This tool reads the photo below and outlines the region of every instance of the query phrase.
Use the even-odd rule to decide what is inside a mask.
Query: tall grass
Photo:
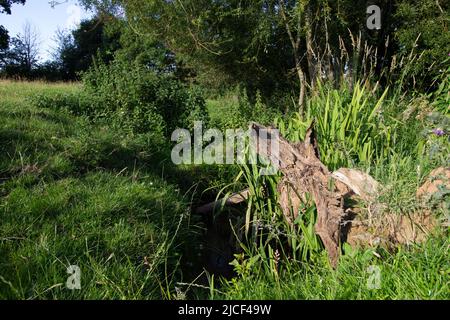
[[[321,157],[322,162],[332,169],[361,165],[366,165],[379,159],[388,157],[392,150],[393,139],[392,135],[395,130],[395,124],[388,124],[383,113],[388,88],[378,97],[367,91],[362,84],[356,83],[352,92],[348,87],[340,90],[330,88],[318,82],[318,95],[312,97],[308,100],[305,116],[296,114],[288,119],[277,118],[275,124],[282,135],[294,142],[301,140],[312,122],[315,118]]]
[[[181,256],[185,248],[189,253],[195,250],[182,245],[184,237],[191,239],[193,235],[188,227],[188,205],[182,192],[162,179],[155,157],[155,144],[144,136],[129,137],[106,126],[95,125],[82,117],[75,117],[67,110],[56,105],[37,105],[30,102],[29,96],[77,96],[79,85],[12,82],[0,81],[0,299],[171,299],[175,290],[175,282],[181,278]],[[66,287],[67,269],[71,265],[77,265],[81,271],[81,290],[70,290]],[[196,256],[191,254],[189,261],[195,260]]]

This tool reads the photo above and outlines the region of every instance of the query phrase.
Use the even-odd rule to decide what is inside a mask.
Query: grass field
[[[169,283],[179,259],[179,251],[176,247],[177,235],[186,231],[176,229],[186,224],[187,205],[182,194],[159,177],[161,173],[151,171],[141,164],[150,160],[146,142],[126,138],[106,127],[95,127],[82,118],[77,118],[61,111],[33,108],[26,98],[35,93],[44,92],[65,93],[80,90],[78,85],[0,82],[0,89],[0,257],[0,298],[31,299],[67,299],[71,298],[106,299],[166,298],[174,288]],[[66,290],[67,268],[71,265],[78,265],[82,272],[82,290]]]
[[[450,299],[450,267],[448,230],[438,229],[427,242],[403,247],[391,252],[381,249],[348,249],[337,270],[330,268],[324,251],[312,263],[288,262],[274,272],[260,266],[267,262],[248,259],[236,260],[236,277],[230,280],[216,279],[200,286],[180,285],[202,273],[196,243],[201,227],[190,213],[191,190],[196,179],[211,189],[221,177],[217,170],[173,169],[150,136],[142,135],[127,135],[104,123],[94,123],[85,117],[74,115],[64,108],[56,109],[36,106],[30,99],[37,94],[76,95],[83,89],[77,84],[55,84],[0,81],[0,299],[171,299],[184,297],[222,299]],[[411,159],[402,164],[397,160],[395,165],[383,164],[371,170],[376,177],[392,187],[385,196],[392,207],[402,211],[411,201],[411,195],[430,169],[418,174],[414,171],[416,163]],[[81,269],[81,290],[66,289],[67,270],[73,264]],[[220,102],[210,101],[209,106],[217,122],[220,118]]]

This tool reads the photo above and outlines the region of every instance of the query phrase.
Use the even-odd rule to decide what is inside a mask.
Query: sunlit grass
[[[37,94],[77,93],[80,89],[79,84],[55,84],[0,81],[0,299],[154,299],[169,298],[174,289],[171,282],[176,273],[181,250],[173,241],[179,234],[188,232],[186,228],[179,228],[187,222],[187,207],[182,195],[159,177],[158,170],[145,165],[151,147],[145,141],[126,137],[110,129],[91,124],[85,119],[72,116],[68,110],[55,110],[36,107],[31,103],[30,96]],[[67,268],[71,264],[81,268],[81,290],[66,289]]]

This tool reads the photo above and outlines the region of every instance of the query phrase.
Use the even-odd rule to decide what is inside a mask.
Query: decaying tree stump
[[[254,123],[249,127],[254,136],[252,140],[256,153],[270,160],[273,166],[279,169],[283,175],[278,185],[279,204],[287,221],[292,224],[298,215],[301,204],[306,202],[306,193],[310,194],[316,205],[318,215],[315,230],[320,237],[329,255],[330,262],[333,267],[337,265],[340,253],[339,243],[346,213],[344,209],[344,199],[349,196],[355,194],[364,199],[369,199],[378,187],[376,181],[364,173],[350,169],[341,169],[333,173],[321,162],[319,152],[318,145],[313,123],[307,131],[304,141],[297,143],[291,143],[279,135],[274,127],[265,127]],[[204,214],[213,211],[222,204],[227,205],[240,203],[249,197],[249,189],[234,194],[227,199],[222,199],[198,208],[195,212]],[[271,144],[277,143],[277,152],[272,153]]]
[[[351,190],[344,184],[334,178],[329,170],[320,160],[318,146],[313,123],[307,131],[304,141],[297,143],[291,143],[274,132],[275,128],[267,128],[254,123],[250,127],[260,138],[254,141],[261,142],[259,132],[263,130],[267,131],[267,141],[263,144],[268,145],[278,138],[279,150],[278,154],[271,154],[271,147],[261,147],[259,142],[256,147],[256,153],[268,158],[284,174],[278,186],[279,203],[288,222],[293,223],[298,213],[301,203],[306,201],[305,194],[310,193],[316,205],[318,216],[315,231],[320,237],[328,253],[331,264],[336,267],[339,257],[339,242],[341,231],[341,225],[345,216],[344,207],[344,198]]]

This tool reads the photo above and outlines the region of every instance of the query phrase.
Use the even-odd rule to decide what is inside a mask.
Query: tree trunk
[[[312,40],[312,35],[311,14],[311,10],[309,7],[306,11],[305,18],[306,40],[307,57],[309,76],[309,80],[311,88],[311,91],[314,91],[317,75],[317,60],[315,56]]]
[[[304,113],[304,100],[306,92],[306,85],[304,73],[301,66],[301,62],[299,49],[300,49],[301,36],[302,16],[301,12],[297,12],[297,17],[296,36],[294,39],[294,35],[288,19],[286,13],[285,3],[281,0],[278,1],[280,14],[283,21],[292,46],[296,70],[299,81],[299,93],[298,102],[299,112],[302,116]]]
[[[300,85],[299,92],[299,96],[298,101],[299,111],[300,115],[304,116],[304,100],[306,89],[304,74],[302,69],[299,65],[295,68],[297,68],[297,71]]]
[[[313,125],[307,130],[305,141],[298,143],[291,143],[277,135],[272,136],[273,128],[266,128],[254,123],[251,128],[259,136],[261,130],[268,131],[266,143],[257,143],[256,152],[260,155],[266,157],[282,171],[283,177],[278,185],[279,203],[285,217],[289,223],[293,224],[298,214],[301,204],[305,202],[305,195],[310,194],[315,202],[318,216],[315,228],[316,232],[320,237],[329,255],[331,265],[336,268],[340,253],[339,246],[341,231],[341,226],[345,216],[344,207],[344,198],[351,190],[343,183],[335,179],[327,168],[320,160],[318,147]],[[272,139],[278,139],[279,154],[272,154],[271,150],[259,149],[260,145],[269,145]],[[335,181],[332,187],[330,181]]]

